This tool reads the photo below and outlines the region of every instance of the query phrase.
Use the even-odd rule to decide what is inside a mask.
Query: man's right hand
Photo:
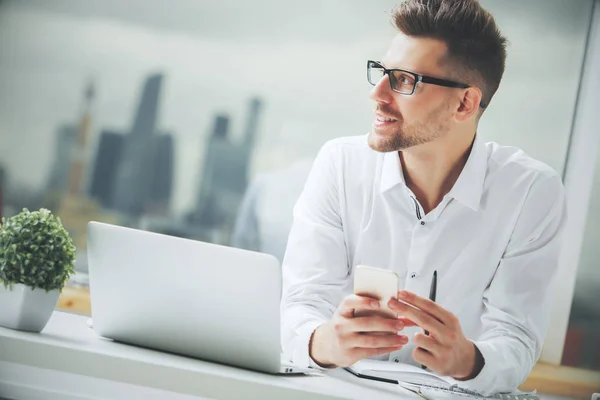
[[[392,319],[380,316],[374,316],[354,317],[355,310],[378,310],[380,306],[379,301],[364,296],[350,295],[343,300],[330,321],[318,327],[312,335],[309,346],[310,357],[318,364],[324,367],[347,367],[362,359],[368,358],[393,352],[399,350],[408,343],[408,336],[398,335],[405,325],[397,319]]]

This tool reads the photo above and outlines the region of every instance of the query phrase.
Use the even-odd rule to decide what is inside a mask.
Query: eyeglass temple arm
[[[420,75],[418,75],[418,81],[425,83],[435,84],[435,85],[454,88],[469,88],[470,86],[466,84],[461,83],[447,80],[438,78],[431,77]],[[480,104],[480,108],[486,108],[487,104],[481,99]]]
[[[457,82],[447,80],[443,79],[419,75],[420,81],[424,83],[428,83],[433,84],[440,86],[442,86],[454,88],[467,88],[470,86],[469,85]]]

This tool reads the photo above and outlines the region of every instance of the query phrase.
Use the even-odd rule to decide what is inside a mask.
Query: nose
[[[390,86],[389,77],[386,73],[371,90],[369,96],[370,99],[378,103],[390,103],[392,100],[392,91]]]

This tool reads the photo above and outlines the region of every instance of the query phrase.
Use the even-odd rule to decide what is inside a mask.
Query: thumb
[[[379,309],[379,302],[375,299],[363,296],[351,295],[346,298],[338,308],[338,313],[342,316],[348,318],[353,318],[355,309],[369,309],[374,310]]]

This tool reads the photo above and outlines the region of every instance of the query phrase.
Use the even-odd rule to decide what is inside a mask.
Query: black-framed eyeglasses
[[[458,82],[424,75],[401,69],[387,69],[378,61],[367,60],[367,78],[369,83],[374,86],[387,74],[389,78],[390,86],[393,91],[405,95],[413,95],[418,82],[426,83],[453,88],[469,88],[470,85]],[[481,101],[479,107],[484,108],[488,105]]]

